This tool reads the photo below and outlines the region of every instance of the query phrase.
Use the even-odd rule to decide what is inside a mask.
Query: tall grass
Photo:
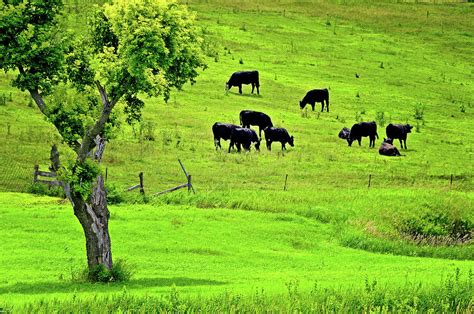
[[[375,278],[367,278],[361,288],[350,289],[344,288],[320,288],[316,282],[310,291],[301,291],[298,282],[293,280],[286,283],[286,294],[269,294],[263,289],[256,288],[253,294],[247,295],[230,291],[209,297],[189,296],[181,296],[178,290],[173,286],[168,294],[161,297],[144,296],[135,296],[124,289],[122,293],[104,297],[97,297],[82,298],[75,295],[65,299],[40,300],[29,304],[12,308],[3,308],[7,311],[34,313],[60,313],[81,312],[94,313],[127,312],[142,313],[146,312],[175,313],[263,313],[282,312],[287,313],[300,312],[304,313],[313,312],[356,312],[385,313],[389,312],[432,313],[445,313],[449,312],[464,313],[470,313],[474,310],[473,273],[461,274],[457,268],[453,273],[443,279],[439,285],[427,287],[417,283],[408,281],[403,288],[394,288],[387,286],[380,286]]]

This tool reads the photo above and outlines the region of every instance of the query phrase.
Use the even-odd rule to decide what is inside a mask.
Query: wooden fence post
[[[140,172],[139,176],[140,182],[140,192],[141,194],[145,194],[144,187],[143,172]]]
[[[34,168],[34,177],[33,182],[36,183],[37,183],[38,179],[38,177],[39,165],[35,165]]]
[[[288,190],[287,189],[287,184],[288,174],[286,174],[284,187],[284,191]]]

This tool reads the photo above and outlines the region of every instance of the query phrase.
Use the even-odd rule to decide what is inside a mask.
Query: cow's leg
[[[216,139],[215,137],[214,142],[214,143],[217,151],[218,148],[221,148],[220,141],[220,139]]]
[[[240,83],[239,88],[239,94],[242,94],[242,86]]]
[[[272,144],[271,140],[266,140],[266,145],[268,150],[271,151],[271,144]]]
[[[282,151],[285,150],[286,150],[285,143],[286,142],[282,142],[281,144],[282,146]]]
[[[360,137],[358,138],[357,138],[359,146],[361,146],[361,137]]]
[[[326,99],[326,107],[328,113],[329,111],[329,101],[330,100]]]
[[[228,151],[229,154],[231,150],[231,149],[234,145],[234,143],[231,139]]]
[[[401,138],[399,138],[400,145],[403,150],[404,145],[403,147],[403,142]]]
[[[404,140],[405,148],[406,150],[407,148],[406,143],[406,139]]]
[[[256,84],[252,83],[252,89],[251,93],[253,94],[254,93],[255,85]]]
[[[262,135],[261,134],[262,129],[259,125],[259,139],[262,139]]]
[[[240,154],[241,150],[241,144],[240,143],[236,143],[238,153],[239,152]]]
[[[259,94],[259,84],[257,82],[256,86],[258,96]]]
[[[315,111],[315,103],[311,103],[312,109],[312,111]]]
[[[324,108],[324,104],[325,106],[324,101],[324,99],[321,103],[321,112],[323,112]]]

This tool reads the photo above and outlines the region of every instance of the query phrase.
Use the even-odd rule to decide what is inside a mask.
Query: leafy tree
[[[193,84],[200,68],[204,68],[202,49],[202,40],[194,24],[194,16],[184,7],[172,1],[160,0],[116,0],[97,9],[86,36],[64,30],[61,22],[63,5],[61,0],[3,0],[0,4],[0,67],[6,71],[16,71],[16,76],[12,83],[16,87],[29,93],[39,109],[56,128],[64,141],[74,152],[75,160],[69,166],[61,165],[57,148],[53,146],[51,157],[52,163],[51,170],[57,172],[61,184],[84,231],[86,239],[87,259],[90,272],[98,267],[112,269],[111,245],[108,229],[109,214],[103,177],[99,165],[105,146],[120,125],[115,112],[117,103],[122,102],[128,123],[138,120],[144,103],[139,95],[162,96],[167,100],[173,87],[179,89],[189,80]]]

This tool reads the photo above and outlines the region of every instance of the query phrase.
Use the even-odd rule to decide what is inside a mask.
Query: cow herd
[[[216,150],[221,147],[220,139],[230,140],[229,151],[235,146],[240,153],[242,147],[249,152],[252,143],[257,151],[259,150],[262,137],[262,131],[264,132],[267,149],[271,151],[271,146],[272,142],[281,142],[282,150],[286,150],[286,144],[294,147],[294,137],[289,135],[288,131],[283,128],[275,128],[269,116],[262,112],[247,110],[242,110],[239,116],[240,126],[227,123],[216,122],[212,127],[214,138],[214,142]],[[399,139],[401,147],[407,149],[406,142],[407,134],[411,132],[412,127],[408,124],[390,124],[386,128],[386,133],[387,137],[382,143],[379,149],[379,154],[387,156],[401,156],[400,152],[393,144],[393,139]],[[353,125],[351,129],[344,127],[339,133],[339,138],[347,140],[349,147],[356,139],[360,147],[362,137],[369,137],[369,147],[375,147],[375,139],[378,138],[376,121],[370,122],[360,122]],[[242,71],[233,73],[226,84],[226,92],[233,87],[239,87],[239,94],[242,94],[242,84],[252,84],[252,94],[256,86],[258,95],[260,85],[258,71]],[[326,106],[326,111],[329,112],[329,90],[325,88],[323,89],[315,89],[308,91],[299,103],[302,110],[308,103],[314,112],[316,103],[321,103],[321,112]],[[259,130],[259,135],[253,130],[249,126],[258,126]]]

